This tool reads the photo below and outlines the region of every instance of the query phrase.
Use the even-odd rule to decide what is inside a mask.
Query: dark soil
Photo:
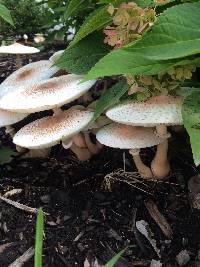
[[[194,167],[190,150],[188,138],[184,133],[173,133],[170,143],[170,149],[169,154],[172,167],[171,174],[167,182],[143,181],[144,183],[133,183],[136,177],[134,165],[128,151],[104,148],[99,155],[93,157],[89,162],[78,162],[71,153],[58,146],[54,147],[49,158],[45,159],[22,159],[17,156],[11,163],[3,165],[0,171],[1,177],[0,190],[1,194],[13,189],[22,189],[22,192],[9,197],[10,199],[34,208],[42,207],[43,211],[49,214],[45,219],[45,228],[43,258],[43,266],[66,266],[70,267],[74,266],[83,267],[86,258],[91,262],[97,258],[99,265],[104,264],[115,254],[125,247],[130,246],[126,251],[123,258],[118,262],[117,267],[150,266],[152,259],[159,260],[158,256],[148,240],[138,232],[135,226],[136,221],[144,220],[148,223],[152,231],[161,255],[161,261],[164,267],[173,267],[178,266],[175,256],[185,249],[190,257],[190,261],[184,266],[189,267],[200,267],[200,211],[191,208],[187,184],[189,178],[198,174],[198,170]],[[16,208],[1,201],[0,216],[0,266],[6,267],[21,255],[29,248],[34,245],[35,228],[36,216]],[[172,239],[168,240],[157,224],[151,217],[145,204],[150,199],[154,201],[171,226],[173,233]],[[143,150],[142,156],[145,162],[149,163],[154,153],[154,149]],[[10,145],[10,140],[1,131],[1,144]],[[104,179],[109,174],[114,179],[110,180],[111,191],[108,190],[109,181]],[[131,179],[127,180],[124,170],[128,172],[133,172]],[[33,258],[23,266],[33,266]],[[4,250],[2,245],[10,243]],[[131,181],[132,185],[126,184]]]

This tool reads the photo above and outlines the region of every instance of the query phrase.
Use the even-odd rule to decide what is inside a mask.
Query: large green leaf
[[[191,64],[199,66],[200,62],[200,58],[198,56],[197,58],[189,57],[181,60],[159,61],[155,61],[147,58],[139,54],[135,54],[130,51],[121,50],[113,51],[101,59],[88,73],[85,78],[85,80],[88,80],[100,77],[106,76],[126,74],[139,75],[154,75],[163,72],[172,67],[180,65],[186,65]]]
[[[88,79],[106,76],[125,74],[135,74],[133,75],[141,74],[152,75],[160,72],[174,65],[170,62],[162,63],[164,62],[156,62],[153,60],[148,59],[144,57],[139,54],[134,54],[133,56],[133,52],[121,50],[117,50],[110,53],[101,59],[89,72],[84,79]]]
[[[122,3],[127,3],[131,1],[129,0],[99,0],[99,2],[97,3],[102,4],[111,4],[115,6],[116,7],[120,5]],[[153,5],[153,1],[151,0],[136,0],[134,1],[138,6],[143,7],[148,7]]]
[[[130,50],[134,54],[139,53],[144,56],[150,59],[157,60],[165,60],[184,57],[187,56],[200,53],[200,2],[195,3],[188,3],[177,5],[173,7],[169,8],[159,16],[156,22],[152,27],[143,37],[143,38],[136,42],[128,45],[124,49]]]
[[[14,23],[10,14],[10,12],[4,5],[0,4],[0,17],[1,17],[7,22],[13,26],[14,26]]]
[[[81,8],[81,7],[84,3],[87,4],[88,4],[88,1],[86,0],[70,0],[67,6],[67,8],[64,14],[64,18],[67,19],[71,17],[69,16],[74,16]]]
[[[111,16],[108,12],[107,10],[108,6],[102,6],[104,7],[100,7],[93,11],[86,19],[72,41],[69,46],[69,48],[73,46],[83,39],[84,38],[93,32],[97,30],[99,30],[105,26],[110,22],[112,21],[112,17]]]
[[[191,143],[194,161],[197,166],[200,164],[200,91],[196,91],[192,93],[185,99],[182,110],[182,114],[184,123],[184,125],[190,137],[190,141]]]
[[[63,69],[67,70],[69,72],[76,74],[86,74],[95,64],[101,58],[107,54],[110,50],[110,46],[107,45],[103,43],[103,38],[104,38],[102,33],[97,33],[90,35],[82,40],[77,44],[71,48],[67,49],[66,50],[56,63],[56,65]]]
[[[124,80],[122,80],[107,90],[100,98],[97,102],[96,104],[94,116],[93,120],[95,120],[107,109],[111,106],[117,103],[119,100],[125,93],[129,88],[129,87],[126,81]]]

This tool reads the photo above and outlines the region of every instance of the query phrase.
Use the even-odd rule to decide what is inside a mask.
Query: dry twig
[[[33,208],[23,204],[21,204],[17,202],[6,198],[0,195],[0,200],[5,201],[6,203],[11,205],[26,212],[31,213],[37,214],[37,210],[38,212],[37,208]],[[44,213],[45,215],[49,215],[48,213]]]
[[[18,258],[12,263],[7,267],[21,267],[28,261],[33,257],[35,251],[33,247],[30,248],[22,255]]]
[[[145,204],[147,209],[149,213],[154,220],[158,225],[164,234],[168,239],[171,239],[172,237],[172,230],[169,224],[163,214],[159,211],[157,206],[153,200],[150,200],[146,203]]]

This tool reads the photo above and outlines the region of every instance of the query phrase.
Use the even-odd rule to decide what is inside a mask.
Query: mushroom
[[[40,61],[28,64],[19,69],[14,72],[6,79],[1,83],[0,88],[0,97],[4,94],[9,93],[7,92],[15,91],[22,87],[22,86],[26,86],[30,84],[38,83],[38,82],[49,78],[53,75],[58,72],[59,68],[55,67],[52,67],[52,64],[47,60],[42,60]]]
[[[70,74],[57,77],[38,82],[37,84],[33,84],[21,87],[17,90],[9,92],[1,97],[0,102],[0,108],[12,111],[25,113],[24,112],[32,113],[52,109],[58,108],[65,104],[69,103],[76,99],[82,95],[90,89],[96,81],[94,80],[89,81],[82,83],[80,83],[83,77],[83,76],[73,74]]]
[[[35,43],[40,44],[44,42],[45,42],[45,38],[43,34],[41,33],[37,33],[39,34],[35,34],[34,39]]]
[[[103,128],[98,131],[96,137],[99,142],[104,145],[111,147],[123,149],[129,149],[129,153],[133,156],[133,159],[140,175],[145,178],[154,178],[150,168],[145,165],[142,161],[139,154],[140,149],[153,146],[162,143],[165,139],[165,138],[157,136],[151,128],[137,127],[116,123],[113,123],[103,127]]]
[[[26,113],[19,113],[11,112],[6,110],[0,109],[0,127],[2,127],[9,126],[22,120],[29,114]]]
[[[59,69],[58,67],[52,67],[51,61],[47,60],[41,60],[36,62],[30,63],[13,72],[10,76],[1,83],[1,87],[3,85],[16,86],[16,84],[23,84],[25,85],[29,83],[35,83],[49,78],[55,74]]]
[[[0,128],[3,127],[5,127],[5,132],[11,136],[13,139],[14,133],[15,135],[15,130],[11,125],[20,121],[24,119],[28,114],[24,113],[18,113],[12,112],[5,110],[0,109]],[[22,152],[22,150],[21,148],[17,146],[16,148],[18,152]]]
[[[60,50],[56,52],[49,58],[49,61],[53,64],[61,57],[64,52],[64,50]]]
[[[68,148],[70,147],[72,151],[76,154],[78,158],[82,159],[85,151],[87,159],[88,155],[88,151],[87,148],[80,148],[73,144],[72,143],[71,139],[88,125],[91,121],[93,117],[93,112],[89,111],[82,111],[74,109],[70,109],[62,112],[57,115],[45,117],[41,119],[35,121],[25,126],[16,133],[13,139],[13,142],[18,145],[31,149],[47,148],[59,143],[59,142],[63,140],[63,147]]]
[[[18,70],[22,65],[22,61],[20,55],[21,54],[31,54],[40,52],[40,50],[34,47],[26,46],[23,45],[18,43],[14,43],[14,44],[7,46],[1,46],[0,49],[0,53],[11,54],[16,54],[16,66]]]
[[[149,98],[146,102],[138,102],[128,101],[118,105],[108,110],[106,114],[111,120],[128,125],[137,126],[152,127],[156,127],[156,132],[159,137],[164,138],[168,136],[167,129],[167,125],[179,125],[183,124],[181,109],[183,101],[183,97],[163,96],[157,96]],[[168,141],[166,140],[157,146],[157,151],[151,165],[152,172],[156,178],[161,179],[165,178],[169,174],[170,168],[167,156],[168,146]]]

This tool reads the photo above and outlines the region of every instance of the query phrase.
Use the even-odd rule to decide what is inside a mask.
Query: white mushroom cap
[[[137,149],[149,147],[162,143],[165,139],[165,138],[157,136],[152,129],[148,128],[140,127],[135,127],[116,123],[112,123],[112,124],[104,126],[103,128],[98,131],[96,137],[99,142],[104,145],[115,148],[126,149]]]
[[[21,113],[17,113],[4,110],[0,109],[0,127],[11,125],[18,122],[19,121],[20,121],[25,118],[28,114]]]
[[[5,93],[16,90],[20,85],[20,87],[22,86],[33,83],[38,83],[38,82],[49,78],[56,73],[59,69],[59,68],[55,66],[51,67],[52,65],[51,61],[46,60],[42,60],[40,61],[28,64],[19,69],[14,72],[6,79],[1,83],[0,88],[0,96],[4,94]],[[13,86],[13,88],[8,88],[8,86]]]
[[[161,124],[172,125],[179,125],[183,124],[181,109],[183,101],[182,97],[164,96],[151,97],[151,98],[144,102],[138,102],[128,101],[115,106],[107,111],[106,114],[111,120],[124,124],[135,126],[140,126],[149,127],[156,126]]]
[[[14,44],[7,46],[1,46],[0,49],[0,53],[13,54],[31,54],[40,52],[40,50],[34,47],[26,46],[23,45],[18,43],[14,43]]]
[[[56,52],[49,58],[49,61],[53,64],[60,58],[64,51],[65,50],[61,50]]]
[[[72,74],[56,77],[42,81],[38,83],[22,87],[15,91],[6,94],[1,97],[0,102],[0,108],[12,111],[33,113],[39,111],[41,111],[59,107],[72,101],[78,98],[90,89],[96,81],[94,80],[89,81],[82,83],[80,83],[83,77],[83,76]]]
[[[83,129],[89,124],[93,117],[93,112],[87,111],[83,111],[71,109],[57,115],[55,116],[49,116],[35,121],[25,126],[17,132],[13,139],[13,142],[18,145],[31,149],[45,148],[57,144],[61,140],[69,139]]]

